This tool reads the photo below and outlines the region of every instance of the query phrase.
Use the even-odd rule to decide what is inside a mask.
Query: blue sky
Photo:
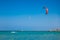
[[[23,30],[48,30],[59,27],[60,29],[60,7],[59,3],[60,5],[60,0],[0,0],[0,30],[21,30],[19,29],[23,28]],[[49,7],[48,8],[49,12],[48,10],[48,15],[45,14],[45,10],[43,8],[43,6]]]

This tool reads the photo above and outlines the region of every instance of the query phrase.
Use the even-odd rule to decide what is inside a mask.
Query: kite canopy
[[[42,8],[46,10],[46,14],[48,14],[48,8],[45,6]]]
[[[46,14],[48,14],[48,8],[46,8]]]

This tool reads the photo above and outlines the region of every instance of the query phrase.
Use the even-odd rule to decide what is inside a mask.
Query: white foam
[[[13,32],[10,33],[17,33],[13,31]]]

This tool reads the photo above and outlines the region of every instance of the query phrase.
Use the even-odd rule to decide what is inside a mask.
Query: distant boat
[[[58,28],[56,29],[54,30],[56,31],[60,31],[60,29]]]
[[[58,28],[54,29],[49,31],[60,31],[60,29]]]

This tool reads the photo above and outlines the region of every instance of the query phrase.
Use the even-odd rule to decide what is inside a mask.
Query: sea
[[[0,40],[60,40],[60,32],[58,31],[0,31]]]

